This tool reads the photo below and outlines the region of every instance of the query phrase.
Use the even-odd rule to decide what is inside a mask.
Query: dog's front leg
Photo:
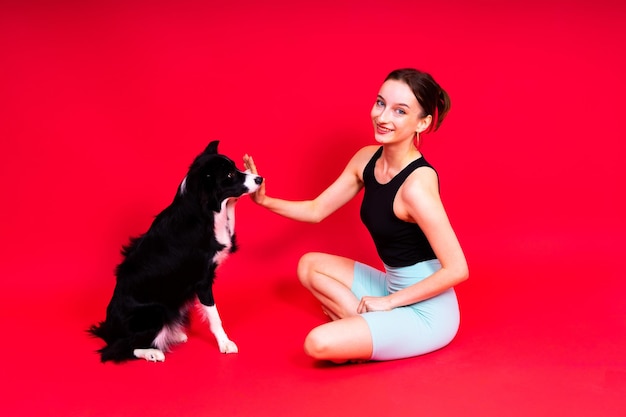
[[[211,306],[203,305],[202,306],[206,317],[209,322],[210,329],[217,341],[221,353],[238,353],[238,348],[236,344],[229,339],[223,328],[221,319],[219,313],[215,304]]]

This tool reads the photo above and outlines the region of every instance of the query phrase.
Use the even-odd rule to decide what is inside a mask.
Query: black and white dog
[[[257,190],[263,180],[260,176],[238,170],[233,161],[217,152],[219,141],[213,141],[193,162],[179,187],[172,203],[157,216],[146,233],[131,240],[122,250],[123,260],[116,268],[116,285],[103,322],[91,327],[88,332],[105,340],[106,346],[99,350],[103,362],[111,360],[117,362],[138,358],[143,358],[149,361],[164,361],[166,351],[174,344],[186,341],[185,327],[188,323],[190,310],[199,299],[201,312],[208,319],[210,328],[222,353],[237,353],[238,349],[225,333],[215,302],[212,288],[216,269],[228,255],[236,250],[234,208],[239,197]]]

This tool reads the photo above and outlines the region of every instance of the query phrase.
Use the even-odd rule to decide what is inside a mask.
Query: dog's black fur
[[[157,216],[146,233],[131,240],[122,250],[123,260],[116,268],[116,285],[103,322],[90,328],[89,332],[105,341],[107,345],[98,351],[103,362],[111,360],[117,362],[139,358],[154,361],[164,361],[164,352],[173,344],[187,340],[183,329],[188,322],[189,310],[197,298],[216,338],[221,352],[237,352],[237,346],[226,336],[216,309],[212,288],[216,269],[227,254],[236,251],[234,229],[234,205],[238,197],[256,190],[263,180],[260,176],[237,170],[233,161],[217,152],[218,141],[213,141],[192,163],[185,178],[181,183],[172,203]]]

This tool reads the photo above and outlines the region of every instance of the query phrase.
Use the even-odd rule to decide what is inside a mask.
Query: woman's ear
[[[432,115],[428,115],[419,119],[416,131],[417,135],[418,134],[423,132],[427,130],[430,126],[432,122]]]

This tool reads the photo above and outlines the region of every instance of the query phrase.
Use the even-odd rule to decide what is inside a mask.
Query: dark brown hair
[[[433,78],[430,74],[411,68],[404,68],[392,71],[385,79],[385,81],[390,80],[402,81],[410,87],[419,103],[425,113],[422,117],[431,115],[433,119],[427,131],[437,131],[450,108],[450,99],[448,95]]]

